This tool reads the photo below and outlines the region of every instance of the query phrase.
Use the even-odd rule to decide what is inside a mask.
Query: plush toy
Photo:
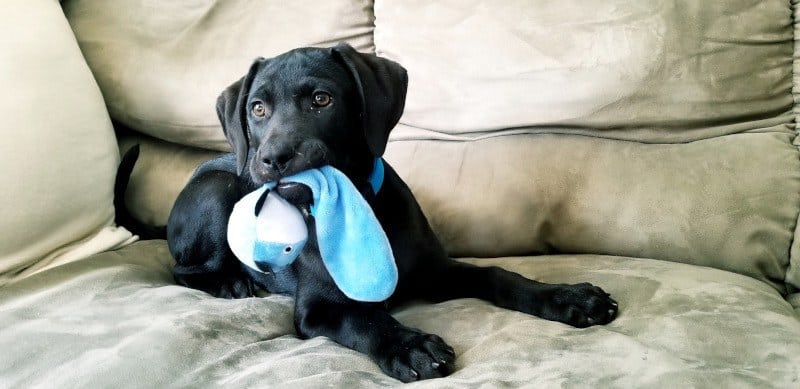
[[[308,231],[304,217],[297,208],[278,195],[270,186],[265,185],[259,189],[245,196],[235,205],[228,226],[228,239],[230,247],[239,260],[252,269],[261,272],[282,268],[292,263],[302,250],[308,238]]]
[[[311,213],[315,220],[318,247],[324,265],[339,289],[349,298],[359,301],[377,302],[386,300],[393,292],[397,285],[398,277],[397,269],[388,239],[370,206],[348,178],[341,172],[329,166],[308,170],[280,180],[284,183],[294,182],[310,187],[313,197]],[[278,270],[291,264],[301,252],[308,238],[307,224],[298,208],[279,196],[274,190],[276,183],[269,183],[261,188],[245,196],[235,205],[228,224],[228,243],[238,259],[252,269],[258,271]],[[383,161],[377,158],[369,181],[375,194],[379,191],[383,180]]]

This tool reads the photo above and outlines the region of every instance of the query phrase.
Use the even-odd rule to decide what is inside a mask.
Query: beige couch
[[[800,199],[800,154],[796,137],[796,0],[600,0],[596,1],[482,0],[338,0],[334,1],[150,0],[4,0],[0,6],[0,109],[3,137],[0,154],[0,387],[352,387],[398,385],[365,357],[321,337],[304,341],[293,336],[291,299],[279,295],[228,301],[173,284],[165,241],[134,241],[130,233],[113,225],[112,187],[120,150],[139,142],[144,150],[125,201],[138,219],[163,225],[175,196],[198,163],[228,149],[212,105],[222,88],[243,74],[253,57],[274,55],[296,46],[331,45],[340,40],[402,63],[411,78],[406,109],[385,157],[409,183],[451,255],[479,264],[496,264],[546,282],[595,282],[620,301],[620,317],[610,325],[577,329],[470,300],[405,306],[394,314],[405,323],[442,336],[458,353],[456,372],[447,378],[416,383],[422,387],[800,387],[800,242],[796,238]]]

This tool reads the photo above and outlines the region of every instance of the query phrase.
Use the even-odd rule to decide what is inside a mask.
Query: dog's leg
[[[386,374],[405,382],[445,376],[453,372],[455,356],[453,349],[438,336],[425,333],[402,325],[390,315],[382,304],[364,303],[331,299],[322,297],[323,293],[298,296],[295,312],[295,326],[300,337],[305,338],[325,336],[344,346],[363,353],[371,357]]]
[[[589,283],[573,284],[551,284],[543,283],[526,278],[519,274],[495,266],[481,267],[448,259],[444,261],[445,265],[429,273],[425,280],[418,280],[417,285],[425,285],[420,297],[436,302],[459,298],[478,298],[491,302],[500,307],[527,313],[549,320],[559,321],[577,327],[583,327],[609,323],[617,316],[618,304],[602,289]]]
[[[253,281],[245,273],[242,265],[231,251],[227,243],[227,228],[228,220],[234,205],[242,196],[238,177],[233,173],[217,170],[208,170],[193,177],[178,197],[169,218],[167,232],[169,248],[176,261],[173,273],[177,282],[185,286],[205,291],[217,297],[230,298],[251,297],[254,293]]]

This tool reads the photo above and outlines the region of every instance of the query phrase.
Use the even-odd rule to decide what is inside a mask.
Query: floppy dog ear
[[[398,122],[403,111],[406,97],[408,79],[406,70],[398,64],[392,61],[372,55],[358,52],[348,44],[341,43],[331,49],[334,58],[339,58],[349,70],[359,90],[361,99],[361,112],[362,124],[368,146],[375,156],[381,156],[385,150],[390,132]]]
[[[217,99],[216,106],[216,111],[223,128],[223,131],[237,158],[237,170],[239,175],[242,175],[247,159],[249,144],[249,132],[247,122],[247,113],[244,106],[247,100],[250,87],[254,77],[260,67],[266,61],[262,56],[254,61],[246,75],[226,88]]]

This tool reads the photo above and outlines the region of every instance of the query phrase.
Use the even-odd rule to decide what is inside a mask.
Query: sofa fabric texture
[[[396,141],[386,157],[407,180],[451,254],[458,256],[504,256],[528,253],[594,253],[651,258],[709,266],[745,274],[769,283],[781,291],[800,285],[797,279],[786,280],[793,230],[800,207],[796,194],[800,192],[800,164],[796,147],[790,143],[794,136],[784,133],[761,133],[732,135],[683,144],[649,144],[563,135],[509,136],[470,142]]]
[[[622,307],[621,316],[609,325],[580,330],[469,299],[403,307],[394,314],[401,322],[442,336],[457,351],[456,372],[447,378],[419,382],[406,386],[425,388],[524,387],[795,387],[800,363],[800,322],[790,306],[773,288],[751,278],[710,268],[652,260],[586,255],[527,257],[469,260],[484,265],[496,264],[548,282],[595,282],[613,294]],[[0,290],[0,323],[7,323],[0,335],[0,347],[15,352],[0,354],[0,383],[4,387],[219,387],[350,388],[395,386],[401,384],[386,376],[367,357],[320,337],[302,341],[294,335],[292,299],[282,296],[227,300],[175,285],[171,277],[172,260],[163,241],[147,241],[33,276]],[[36,363],[18,359],[20,355],[36,355]]]
[[[213,106],[221,90],[240,78],[258,56],[270,57],[291,49],[304,46],[331,46],[340,41],[347,41],[359,50],[372,51],[372,4],[367,0],[321,1],[300,0],[296,1],[198,0],[161,3],[148,0],[134,0],[90,1],[71,0],[64,3],[64,10],[74,30],[84,54],[94,70],[111,115],[120,122],[145,133],[173,142],[221,150],[229,150]]]
[[[581,0],[551,1],[510,0],[500,3],[490,0],[450,0],[438,1],[412,0],[403,2],[377,1],[375,7],[375,46],[378,53],[403,64],[409,71],[409,95],[405,111],[395,138],[471,139],[513,133],[564,132],[649,143],[685,142],[746,131],[783,130],[792,118],[792,61],[793,50],[792,11],[787,0],[734,0],[716,3],[702,0],[602,0],[589,7]]]
[[[620,304],[620,316],[608,325],[579,330],[470,299],[403,306],[393,313],[401,322],[441,336],[457,351],[456,371],[451,377],[411,384],[418,387],[797,387],[800,377],[800,163],[796,125],[800,107],[798,0],[651,0],[550,1],[424,0],[249,1],[209,0],[155,1],[9,0],[0,5],[0,82],[0,112],[7,118],[0,153],[0,217],[0,348],[13,351],[0,353],[0,387],[369,387],[398,385],[366,357],[323,338],[298,340],[292,323],[293,302],[277,294],[230,301],[176,285],[171,275],[172,262],[164,240],[130,243],[130,233],[113,225],[113,180],[120,152],[138,143],[143,148],[124,201],[135,217],[148,224],[164,225],[175,198],[199,163],[229,150],[213,106],[219,92],[244,74],[254,57],[271,57],[299,45],[331,46],[340,40],[401,63],[410,72],[407,106],[384,157],[408,183],[450,255],[478,265],[499,265],[540,281],[562,283],[591,282],[610,292]]]
[[[452,247],[454,255],[509,255],[527,252],[585,252],[648,257],[713,266],[759,277],[782,289],[800,286],[795,270],[787,273],[798,210],[798,155],[796,150],[792,87],[793,34],[791,5],[786,1],[601,1],[591,8],[580,2],[508,1],[501,5],[483,0],[426,2],[376,2],[375,44],[377,52],[409,68],[409,97],[401,124],[394,132],[394,140],[409,140],[407,145],[396,142],[390,154],[433,219],[447,221],[443,235],[455,237],[469,247]],[[510,139],[493,151],[477,140],[509,135]],[[423,140],[474,140],[456,144],[418,144]],[[589,137],[526,137],[519,134],[557,134]],[[505,215],[497,221],[511,228],[499,230],[487,215]],[[534,225],[529,234],[517,234],[520,225]],[[493,235],[509,241],[513,246],[496,245]],[[768,154],[770,159],[782,154],[782,162],[760,160]],[[461,223],[448,222],[460,216],[470,218]],[[506,188],[511,196],[496,196]]]
[[[736,0],[723,5],[701,1],[602,1],[592,10],[572,1],[562,3],[511,1],[501,4],[477,0],[464,3],[457,1],[376,2],[374,37],[377,53],[402,63],[409,71],[409,89],[405,112],[388,148],[387,159],[409,183],[451,255],[487,257],[562,252],[636,256],[711,266],[756,277],[784,292],[800,287],[800,271],[791,268],[791,247],[800,206],[800,159],[794,141],[792,9],[785,0]],[[158,71],[140,72],[150,79],[145,91],[101,83],[109,95],[152,101],[150,94],[161,85],[196,85],[174,81],[170,64],[188,61],[185,53],[150,48],[144,39],[103,17],[110,6],[72,0],[66,12],[99,80],[117,76],[129,63],[116,55],[122,46],[130,45],[134,53],[155,53],[164,60],[148,64]],[[149,221],[165,222],[171,204],[195,165],[165,156],[183,166],[176,180],[144,181],[165,183],[170,190],[149,192],[164,200],[142,215]],[[210,129],[220,145],[226,142],[209,106],[222,86],[186,101],[190,107],[206,106],[205,115],[183,115],[183,123]],[[209,23],[191,35],[195,40],[232,33],[221,24]],[[332,2],[330,7],[344,7],[370,21],[373,9],[350,2]],[[213,20],[230,8],[206,2],[201,14]],[[217,46],[194,46],[192,57],[216,57]],[[248,68],[244,59],[237,69],[225,62],[226,79],[233,80]],[[158,109],[147,112],[179,112],[185,105],[160,100]],[[136,17],[155,23],[142,2],[129,7]],[[242,22],[237,36],[260,36],[262,29]],[[149,126],[143,130],[160,139],[174,140],[173,136]],[[195,78],[220,74],[201,67],[186,74]],[[345,18],[335,36],[360,24]],[[97,36],[106,24],[115,32],[100,41]],[[267,56],[275,54],[272,46],[262,48]],[[299,17],[291,6],[283,11]]]
[[[40,0],[9,0],[0,5],[0,83],[4,91],[0,94],[0,114],[5,119],[2,128],[3,139],[0,146],[0,285],[44,268],[114,248],[130,240],[131,234],[112,225],[114,215],[112,185],[118,161],[118,152],[113,130],[103,99],[66,20],[57,2]]]

